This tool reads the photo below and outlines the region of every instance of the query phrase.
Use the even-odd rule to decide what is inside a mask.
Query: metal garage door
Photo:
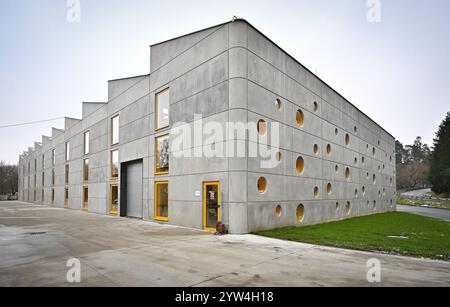
[[[143,181],[143,165],[141,160],[136,162],[132,162],[127,164],[126,177],[126,196],[127,216],[137,218],[143,218]]]

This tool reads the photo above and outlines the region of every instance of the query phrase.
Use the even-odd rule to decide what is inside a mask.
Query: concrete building
[[[213,230],[219,220],[228,226],[230,233],[246,233],[288,226],[306,225],[395,210],[395,140],[391,135],[265,36],[243,19],[232,21],[151,46],[151,67],[148,75],[108,81],[108,102],[83,102],[82,107],[82,120],[66,118],[64,130],[54,129],[20,157],[19,184],[19,200],[100,214],[126,216],[200,229]],[[219,123],[227,131],[229,123],[247,123],[249,128],[243,133],[226,133],[220,143],[210,136],[214,130],[207,128]],[[271,167],[264,166],[262,155],[249,155],[255,145],[266,147],[275,161]],[[200,131],[200,139],[187,140],[175,150],[174,140],[181,140],[174,131]],[[243,157],[235,152],[236,148],[245,148]],[[225,154],[210,155],[206,154],[225,150]]]

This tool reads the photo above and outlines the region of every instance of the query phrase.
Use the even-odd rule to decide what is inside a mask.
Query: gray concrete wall
[[[306,225],[380,212],[395,210],[395,147],[394,138],[245,21],[236,21],[211,28],[159,44],[151,46],[151,60],[150,75],[108,81],[108,101],[104,103],[83,103],[83,120],[66,119],[64,130],[53,129],[51,137],[43,137],[41,142],[20,156],[19,197],[22,201],[39,203],[44,192],[44,204],[50,205],[52,188],[55,192],[55,206],[64,208],[64,189],[69,187],[69,209],[82,210],[83,186],[89,186],[89,213],[109,214],[110,186],[122,182],[110,178],[110,150],[118,149],[120,164],[142,159],[144,168],[143,177],[143,204],[144,220],[154,220],[154,185],[156,181],[169,181],[169,224],[203,229],[203,181],[221,181],[221,220],[228,225],[231,233],[243,233],[294,225]],[[281,164],[271,169],[261,169],[261,158],[196,158],[178,157],[174,151],[170,151],[170,172],[166,175],[155,175],[155,138],[170,133],[171,127],[194,127],[194,114],[202,114],[203,123],[254,122],[263,119],[268,123],[279,121],[281,141],[278,150],[282,156]],[[170,88],[170,127],[155,131],[155,94],[166,88]],[[120,143],[111,145],[111,117],[120,115]],[[250,142],[247,136],[231,135],[217,146]],[[85,131],[90,131],[90,154],[84,156],[83,137]],[[83,161],[86,157],[90,159],[89,182],[83,182]],[[266,193],[258,193],[257,184],[258,177],[265,177],[268,183]],[[303,174],[296,173],[295,162],[300,155],[306,161]],[[304,125],[299,129],[296,122],[296,112],[299,108],[304,114]],[[304,218],[300,223],[296,217],[297,206],[304,205]],[[70,142],[70,161],[65,161],[65,142]],[[66,163],[70,169],[70,178],[68,186],[64,181]],[[56,175],[55,186],[50,185],[52,168]],[[51,153],[56,149],[56,165],[52,166]],[[278,205],[282,207],[281,215],[277,216],[274,211]],[[275,107],[276,98],[283,104],[279,111]],[[332,183],[332,193],[326,193],[327,184]],[[350,179],[345,179],[345,168],[350,170]],[[350,138],[349,146],[343,141],[347,133]],[[332,148],[331,154],[325,153],[328,143]],[[208,146],[208,137],[204,136],[203,147]],[[315,198],[313,191],[316,186],[320,194]],[[317,154],[312,151],[315,144],[320,148]],[[42,172],[46,180],[42,184]],[[37,159],[36,171],[33,163]],[[351,207],[346,209],[347,201]],[[44,167],[41,162],[44,155]]]

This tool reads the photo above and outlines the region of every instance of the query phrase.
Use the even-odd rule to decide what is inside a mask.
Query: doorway
[[[121,164],[121,200],[121,207],[120,205],[121,216],[143,219],[143,161],[141,160],[135,161]]]
[[[220,199],[220,182],[205,182],[203,185],[203,226],[204,230],[211,231],[216,231],[216,227],[218,222],[220,222],[220,204],[221,206]]]

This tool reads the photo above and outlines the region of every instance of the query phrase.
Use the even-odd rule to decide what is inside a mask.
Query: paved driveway
[[[216,237],[208,233],[182,228],[166,226],[135,220],[102,216],[74,211],[37,206],[16,202],[0,202],[0,286],[68,286],[66,279],[67,270],[66,261],[75,257],[81,260],[81,286],[295,286],[370,286],[366,279],[368,258],[378,258],[382,265],[382,286],[450,286],[450,267],[449,263],[344,250],[276,240],[249,235]]]
[[[397,211],[401,212],[405,212],[429,217],[441,219],[445,220],[450,221],[450,210],[448,209],[431,208],[421,207],[405,206],[401,205],[397,205]]]

